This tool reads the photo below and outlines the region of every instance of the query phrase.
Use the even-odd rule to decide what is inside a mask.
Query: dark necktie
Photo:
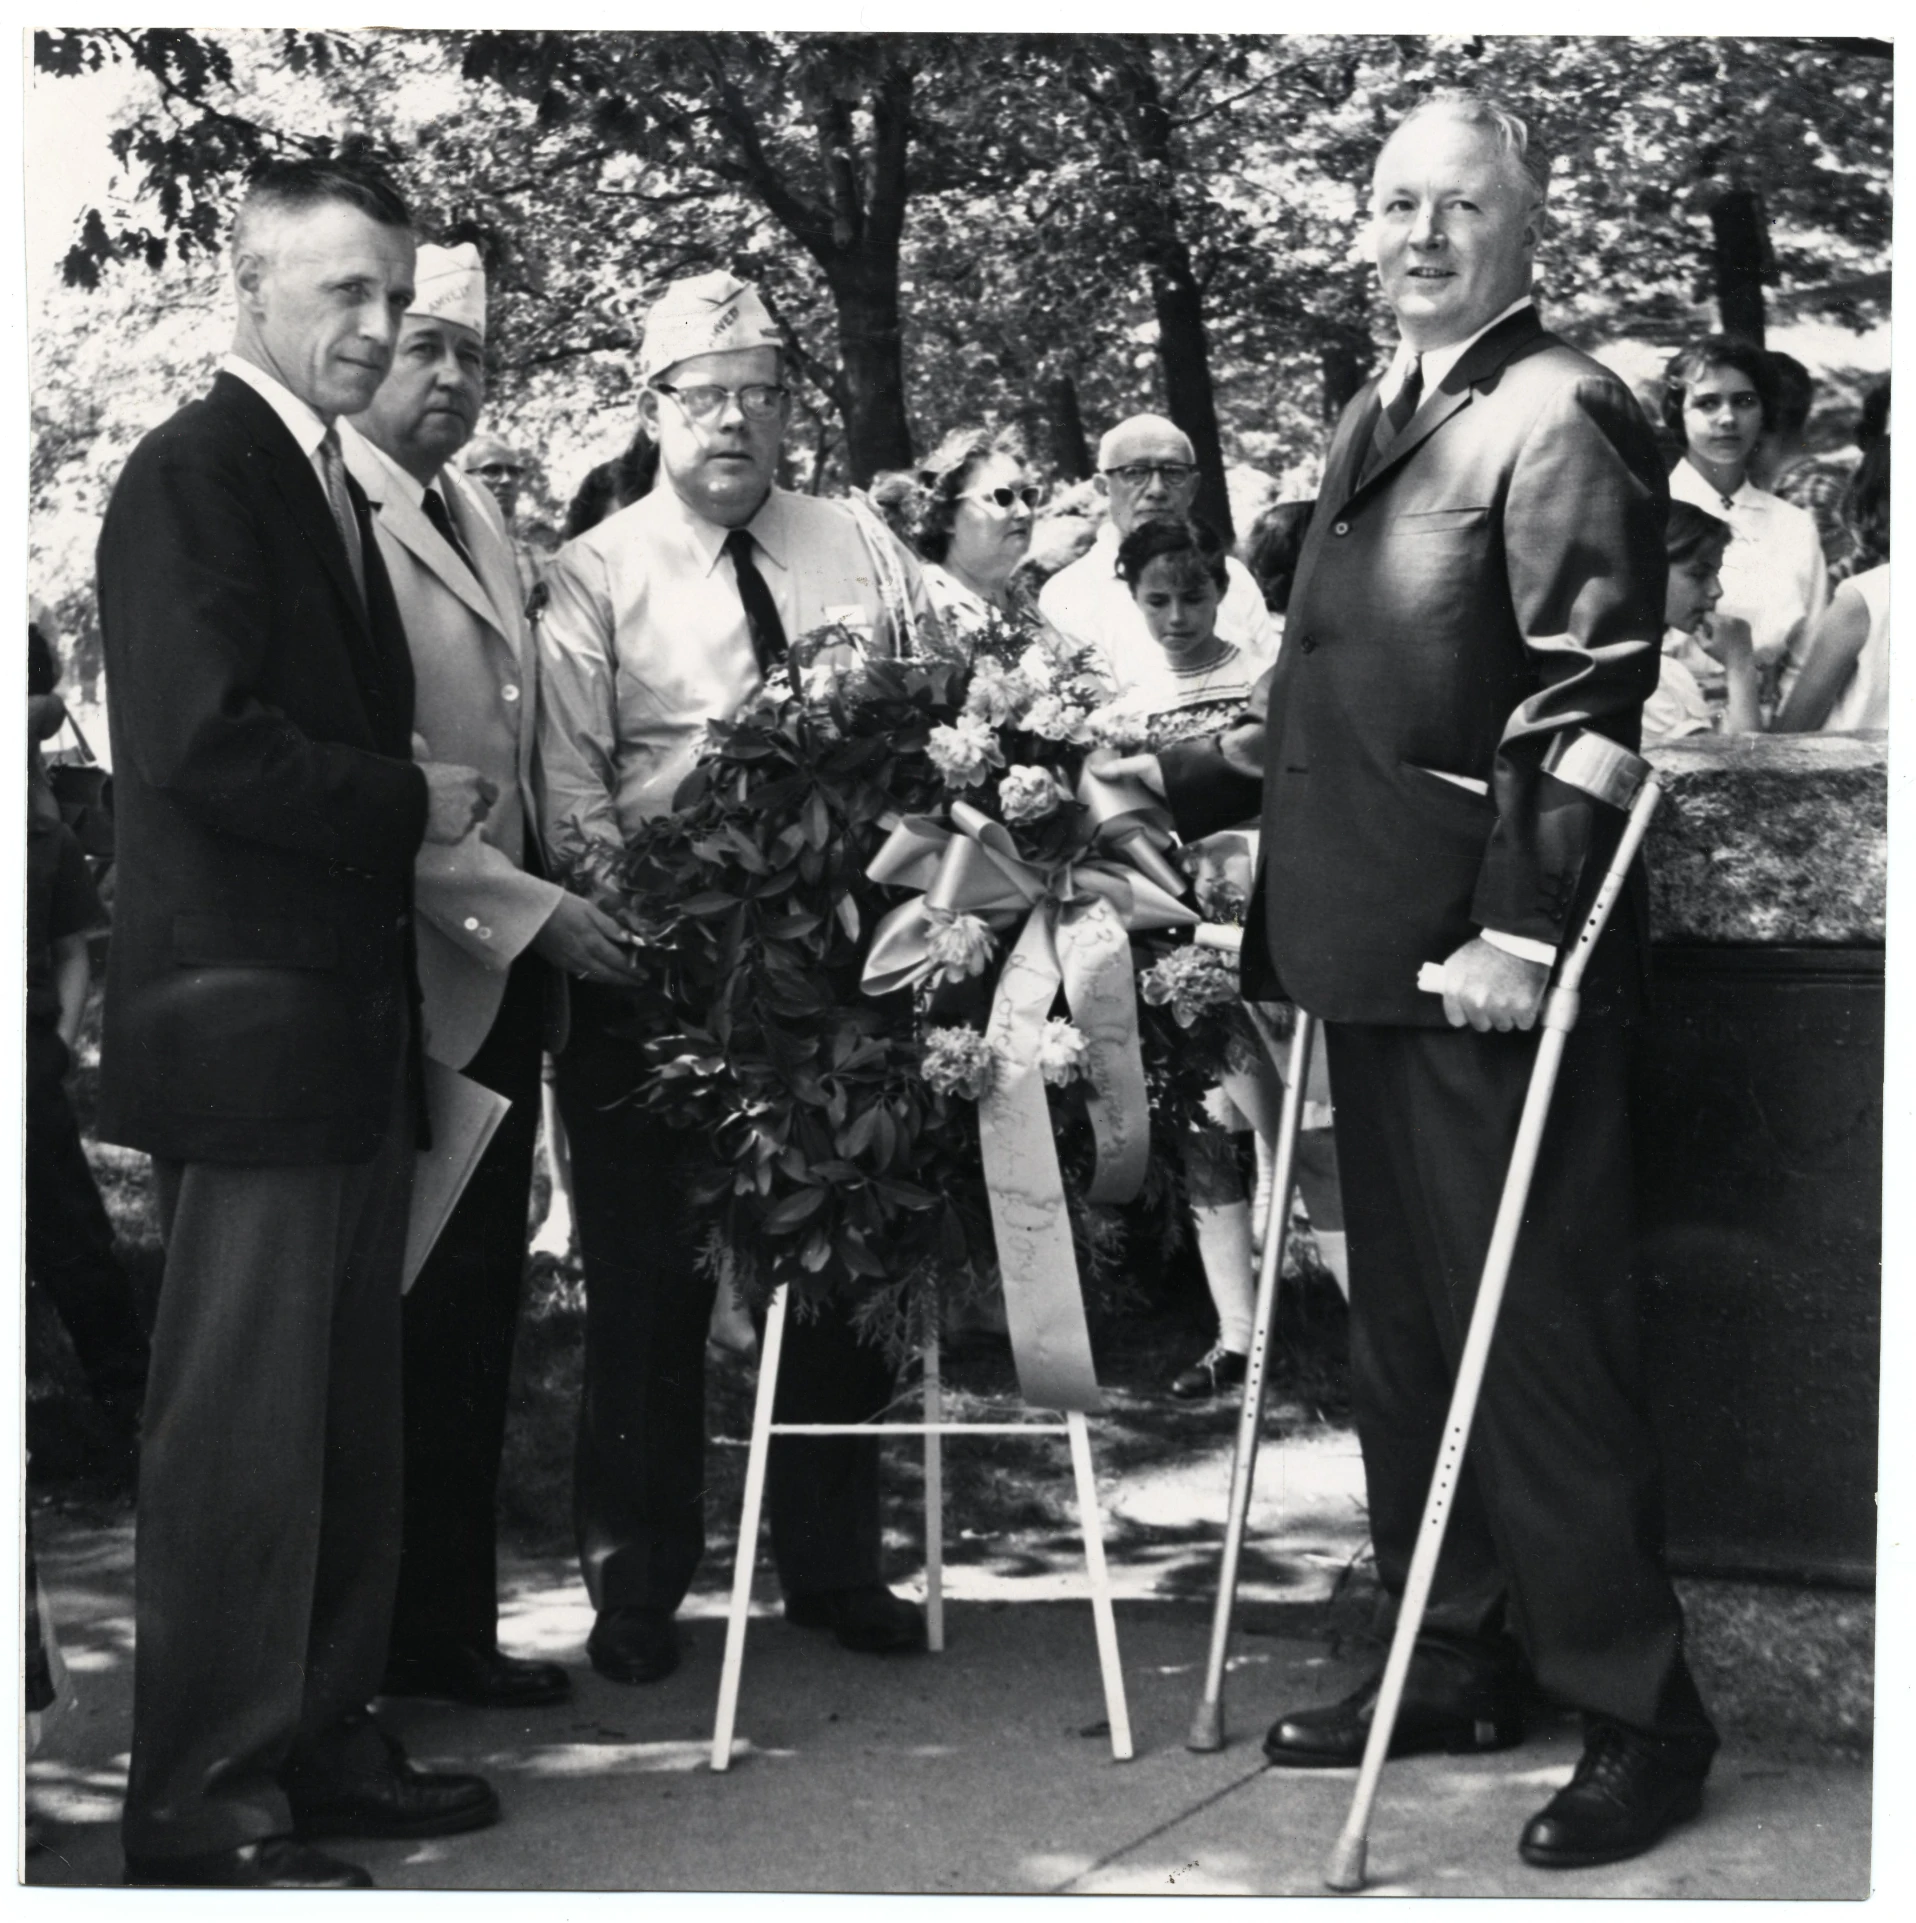
[[[423,509],[435,529],[453,550],[476,582],[479,578],[477,568],[454,526],[444,500],[435,488],[427,487],[423,497]]]
[[[348,488],[340,443],[336,426],[328,424],[318,449],[321,477],[329,508],[344,547],[363,605],[365,597],[365,571],[360,529]]]
[[[771,668],[786,657],[788,639],[775,601],[753,558],[754,538],[746,529],[735,529],[727,536],[723,548],[733,561],[738,592],[745,614],[754,653],[762,677],[769,675]]]
[[[1373,437],[1368,465],[1372,469],[1384,459],[1400,434],[1415,414],[1422,398],[1423,386],[1421,356],[1414,356],[1403,383],[1390,402],[1382,408]]]

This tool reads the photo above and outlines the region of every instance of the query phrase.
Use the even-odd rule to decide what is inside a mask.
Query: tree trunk
[[[1726,334],[1761,347],[1765,342],[1766,317],[1763,284],[1774,269],[1766,216],[1760,195],[1743,187],[1726,191],[1709,209],[1713,232],[1712,265],[1721,327]]]
[[[1321,346],[1320,365],[1322,381],[1322,413],[1327,426],[1334,426],[1351,400],[1371,376],[1377,352],[1367,333],[1360,335],[1341,332]]]
[[[1067,372],[1057,376],[1046,384],[1045,415],[1049,456],[1057,475],[1065,481],[1079,482],[1089,478],[1095,468],[1088,444],[1074,377]]]
[[[1150,272],[1159,334],[1159,349],[1169,416],[1191,439],[1200,475],[1194,511],[1231,542],[1235,537],[1225,477],[1201,295],[1181,238],[1171,238]]]
[[[895,256],[888,262],[860,259],[830,274],[836,308],[843,378],[846,463],[851,484],[866,487],[878,471],[911,467],[914,458],[905,403],[897,264]]]

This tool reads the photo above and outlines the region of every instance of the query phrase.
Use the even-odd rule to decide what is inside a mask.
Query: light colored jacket
[[[349,422],[340,423],[346,465],[370,500],[380,551],[402,615],[417,684],[414,725],[435,760],[475,767],[499,787],[499,796],[481,827],[453,846],[427,842],[417,857],[414,881],[426,1053],[454,1068],[464,1067],[481,1047],[497,1015],[511,962],[532,942],[563,893],[558,885],[526,871],[525,860],[537,831],[534,779],[538,660],[522,614],[516,563],[498,508],[484,488],[447,467],[436,477],[453,524],[478,566],[478,582],[433,526],[405,480]]]

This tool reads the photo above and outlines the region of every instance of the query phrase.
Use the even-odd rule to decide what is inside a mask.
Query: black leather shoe
[[[586,1645],[588,1657],[597,1673],[621,1684],[646,1684],[661,1680],[680,1667],[680,1649],[671,1613],[659,1608],[627,1606],[600,1611]]]
[[[453,1643],[444,1643],[390,1654],[381,1688],[384,1695],[439,1698],[478,1707],[533,1708],[562,1702],[570,1696],[570,1680],[562,1666],[549,1662],[514,1658],[497,1649]]]
[[[921,1652],[928,1646],[923,1613],[917,1606],[898,1597],[880,1583],[835,1590],[797,1593],[786,1598],[785,1619],[800,1627],[830,1629],[841,1646],[860,1653],[889,1654]]]
[[[1175,1376],[1169,1387],[1170,1395],[1181,1400],[1207,1399],[1244,1384],[1249,1360],[1246,1355],[1215,1343],[1198,1361]]]
[[[230,1889],[361,1889],[374,1887],[373,1879],[363,1868],[333,1857],[289,1837],[274,1837],[223,1850],[188,1856],[126,1858],[124,1880],[127,1886]]]
[[[1445,1647],[1419,1643],[1414,1650],[1388,1753],[1393,1758],[1435,1751],[1456,1754],[1496,1751],[1517,1745],[1524,1736],[1520,1674],[1515,1663],[1483,1663]],[[1280,1766],[1309,1768],[1354,1767],[1361,1763],[1381,1688],[1381,1669],[1339,1703],[1287,1713],[1271,1726],[1263,1745],[1266,1758]]]
[[[1582,1756],[1569,1783],[1523,1828],[1518,1849],[1523,1860],[1534,1867],[1557,1869],[1594,1866],[1629,1859],[1652,1849],[1672,1827],[1699,1814],[1709,1758],[1695,1746],[1659,1742],[1614,1724],[1600,1723],[1590,1729]]]
[[[287,1784],[295,1830],[301,1838],[342,1835],[370,1838],[411,1839],[456,1834],[488,1826],[500,1818],[498,1795],[483,1778],[470,1773],[425,1771],[410,1763],[397,1739],[382,1729],[377,1731],[385,1753],[378,1766],[340,1773],[321,1785]]]

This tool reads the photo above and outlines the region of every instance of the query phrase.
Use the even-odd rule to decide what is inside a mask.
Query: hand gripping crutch
[[[1459,1366],[1444,1435],[1435,1467],[1349,1815],[1323,1876],[1329,1889],[1352,1892],[1364,1887],[1369,1819],[1448,1521],[1449,1510],[1462,1466],[1503,1294],[1505,1290],[1567,1037],[1578,1019],[1580,983],[1590,955],[1603,931],[1662,794],[1648,763],[1600,735],[1561,735],[1544,762],[1545,771],[1595,797],[1629,810],[1624,832],[1581,930],[1544,1002],[1538,1051]],[[1418,985],[1441,992],[1443,969],[1426,963]]]
[[[1233,1459],[1227,1524],[1202,1695],[1195,1709],[1185,1747],[1194,1751],[1215,1751],[1223,1746],[1222,1691],[1228,1658],[1240,1558],[1253,1485],[1260,1436],[1267,1363],[1295,1174],[1297,1146],[1305,1088],[1318,1023],[1299,1007],[1291,1036],[1272,1184],[1263,1235],[1252,1334]]]

